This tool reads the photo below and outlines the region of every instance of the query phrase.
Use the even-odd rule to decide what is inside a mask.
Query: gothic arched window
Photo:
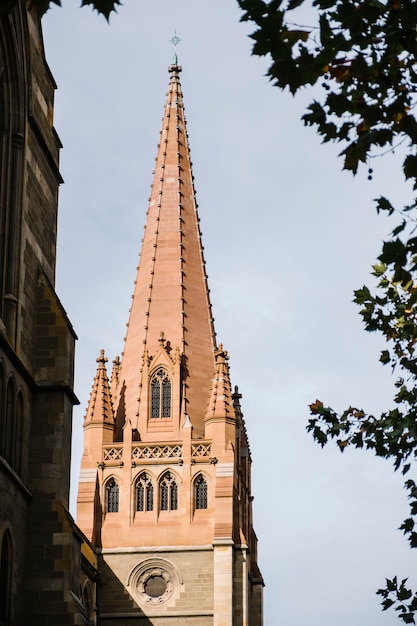
[[[12,573],[12,545],[10,532],[6,530],[1,544],[0,561],[0,624],[8,624],[10,619],[11,591],[12,587],[11,583]]]
[[[195,507],[195,509],[208,509],[208,488],[207,483],[205,479],[202,475],[199,475],[194,482]]]
[[[4,321],[9,339],[14,346],[15,326],[17,322],[17,300],[19,296],[19,283],[21,256],[22,216],[25,158],[25,132],[27,82],[26,55],[24,51],[24,27],[19,25],[21,18],[4,15],[2,10],[0,52],[0,129],[0,221],[2,234],[0,238],[0,318]],[[2,7],[6,3],[0,2]]]
[[[14,465],[15,439],[15,430],[16,422],[15,424],[16,412],[16,390],[13,378],[10,378],[7,386],[6,399],[5,431],[4,442],[4,456],[10,465]]]
[[[178,509],[178,487],[174,477],[171,472],[166,472],[160,481],[160,487],[159,491],[160,499],[160,511],[170,511]]]
[[[151,418],[161,418],[159,417],[167,418],[171,417],[171,382],[167,370],[161,367],[156,370],[151,379]]]
[[[80,599],[82,604],[88,613],[92,610],[93,606],[93,603],[92,598],[93,594],[90,581],[87,580],[80,594]]]
[[[22,469],[23,448],[24,442],[24,416],[25,408],[23,394],[20,390],[17,396],[16,409],[16,426],[15,431],[14,454],[14,467],[17,473],[21,475]]]
[[[119,487],[117,483],[113,477],[106,483],[106,509],[108,513],[117,512],[119,511]]]
[[[5,379],[5,374],[3,365],[0,361],[0,455],[4,457],[5,433],[5,406],[6,402]]]
[[[140,512],[153,511],[154,505],[154,488],[151,480],[148,474],[144,473],[139,478],[136,484],[136,510]]]

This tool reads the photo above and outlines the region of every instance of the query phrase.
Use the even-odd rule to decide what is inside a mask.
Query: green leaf
[[[393,230],[391,234],[394,238],[396,236],[400,233],[404,231],[407,224],[406,220],[403,220],[402,223],[395,228]]]
[[[300,41],[306,42],[308,40],[310,33],[309,31],[301,30],[288,30],[283,34],[282,39],[288,42],[292,47]]]
[[[361,305],[372,300],[372,297],[368,287],[364,286],[362,288],[354,291],[355,298],[353,300],[356,304]]]
[[[382,602],[383,610],[384,611],[391,607],[395,602],[395,601],[391,599],[387,599]]]
[[[81,6],[92,5],[93,10],[95,10],[99,13],[103,15],[108,22],[111,12],[116,12],[116,6],[120,6],[122,4],[120,0],[81,0]]]
[[[388,211],[389,215],[390,215],[394,212],[394,208],[388,199],[382,196],[377,199],[374,200],[377,204],[376,210],[377,208],[377,210],[378,215],[381,211]]]
[[[406,261],[406,250],[405,246],[401,240],[397,238],[396,240],[384,242],[383,245],[383,249],[381,254],[379,257],[380,260],[388,265],[393,263],[397,263],[404,264]]]
[[[304,1],[304,0],[290,0],[288,4],[287,10],[292,10],[302,5]]]
[[[403,169],[406,179],[408,179],[412,178],[417,179],[417,156],[415,155],[408,155],[405,160],[403,165]]]
[[[327,437],[326,435],[320,428],[316,427],[313,432],[313,436],[316,441],[323,447],[327,442]]]
[[[368,152],[368,148],[365,144],[358,141],[353,142],[345,149],[340,153],[340,156],[344,155],[345,159],[343,169],[349,170],[355,175],[356,175],[359,163],[360,162],[366,162]]]
[[[386,272],[387,271],[387,267],[385,263],[380,262],[373,265],[372,266],[373,270],[372,274],[377,277],[383,276]]]
[[[380,362],[384,364],[384,365],[389,363],[391,359],[390,354],[388,350],[383,350],[381,353],[380,358]]]
[[[413,530],[414,526],[414,520],[411,518],[409,518],[405,520],[404,521],[399,528],[401,530],[403,530],[403,533],[406,534],[410,533]]]

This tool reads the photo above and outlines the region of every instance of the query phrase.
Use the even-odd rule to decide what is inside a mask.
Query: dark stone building
[[[55,270],[58,188],[62,181],[59,171],[60,141],[53,126],[54,80],[45,60],[40,21],[34,9],[23,0],[2,0],[0,6],[0,365],[0,626],[82,624],[95,624],[95,553],[74,523],[68,511],[72,409],[77,400],[73,392],[73,372],[75,333],[54,290]]]

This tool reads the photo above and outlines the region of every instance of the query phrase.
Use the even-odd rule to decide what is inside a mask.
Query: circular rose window
[[[157,598],[163,596],[167,589],[167,583],[164,579],[162,575],[161,576],[157,575],[151,575],[146,581],[144,585],[144,590],[146,594],[152,598]]]
[[[129,576],[128,583],[132,594],[140,603],[148,605],[160,605],[166,603],[180,587],[182,583],[178,570],[172,563],[164,559],[153,558],[145,560],[134,568]]]

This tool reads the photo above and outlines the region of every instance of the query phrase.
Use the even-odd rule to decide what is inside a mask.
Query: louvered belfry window
[[[153,375],[151,381],[151,417],[154,418],[171,418],[171,381],[168,372],[163,368],[158,368],[156,372]]]

